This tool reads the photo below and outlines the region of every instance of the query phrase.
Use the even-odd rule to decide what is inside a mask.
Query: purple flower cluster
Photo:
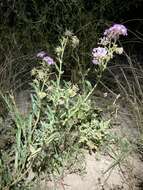
[[[37,54],[37,58],[39,58],[46,62],[47,64],[51,65],[55,64],[54,60],[50,57],[49,57],[47,53],[43,51],[42,51]]]
[[[92,63],[94,64],[107,63],[113,56],[114,52],[118,54],[121,54],[123,52],[123,48],[117,46],[116,41],[119,37],[120,35],[127,36],[127,29],[124,25],[120,24],[114,24],[113,26],[108,29],[105,30],[103,38],[100,38],[100,42],[98,44],[102,45],[104,47],[98,47],[93,49],[92,52]],[[114,40],[113,42],[111,41]]]
[[[99,48],[94,48],[92,51],[93,61],[92,59],[93,64],[99,64],[101,61],[102,60],[105,58],[106,58],[107,54],[107,50],[106,49],[102,47],[97,47]]]
[[[114,24],[113,26],[108,29],[105,30],[104,35],[105,36],[109,38],[110,39],[118,39],[120,35],[127,36],[127,29],[124,25],[120,24]]]
[[[98,58],[102,58],[107,54],[107,50],[106,49],[102,47],[97,47],[99,48],[94,48],[92,53],[94,57]]]

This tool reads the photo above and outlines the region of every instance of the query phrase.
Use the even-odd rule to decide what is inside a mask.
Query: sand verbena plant
[[[43,173],[47,173],[50,180],[52,175],[57,176],[63,172],[63,168],[66,169],[72,164],[73,164],[83,148],[92,151],[98,148],[106,138],[110,120],[104,120],[100,115],[100,111],[93,103],[90,98],[98,83],[98,82],[92,87],[89,81],[84,81],[84,88],[75,84],[70,81],[63,80],[62,75],[63,77],[64,72],[63,68],[65,51],[69,42],[71,42],[70,36],[66,35],[63,35],[60,40],[59,46],[55,50],[55,57],[51,57],[47,52],[43,51],[38,53],[36,57],[40,59],[36,68],[32,69],[32,74],[33,80],[32,84],[33,92],[31,95],[31,110],[26,117],[22,116],[18,109],[13,96],[2,96],[6,103],[9,111],[11,113],[12,127],[14,130],[15,138],[14,142],[10,145],[10,153],[1,152],[2,156],[1,157],[1,186],[6,189],[22,187],[27,185]],[[120,35],[126,35],[126,29],[123,25],[118,25],[113,27],[105,32],[103,37],[99,45],[103,47],[94,48],[92,54],[93,60],[93,64],[96,64],[95,69],[98,77],[98,81],[100,80],[104,70],[106,69],[108,63],[113,56],[113,53],[121,53],[123,49],[117,46],[116,42]],[[31,169],[36,176],[28,183],[25,182]],[[13,155],[11,160],[9,160],[11,154]]]

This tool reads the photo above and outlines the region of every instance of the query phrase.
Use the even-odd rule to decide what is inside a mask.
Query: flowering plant
[[[36,173],[40,174],[46,170],[47,173],[54,175],[58,173],[63,172],[63,168],[69,167],[69,165],[74,164],[72,159],[75,155],[76,159],[78,154],[81,150],[81,146],[90,150],[96,150],[99,145],[105,140],[108,133],[106,130],[109,126],[110,119],[108,122],[100,118],[100,114],[101,110],[94,105],[90,97],[97,85],[97,82],[93,88],[89,81],[86,81],[83,89],[76,84],[71,82],[62,80],[64,56],[68,41],[73,41],[72,48],[76,48],[79,42],[76,37],[71,34],[67,33],[60,39],[60,44],[55,50],[56,57],[54,60],[47,52],[42,51],[37,54],[37,58],[41,60],[38,67],[34,68],[32,71],[33,80],[32,85],[34,93],[31,94],[31,110],[24,119],[16,107],[14,99],[12,96],[4,98],[7,105],[12,116],[12,124],[16,129],[15,135],[16,140],[12,148],[12,155],[16,155],[6,170],[10,172],[8,186],[4,184],[4,189],[8,189],[14,186],[14,187],[22,180],[22,185],[28,173],[32,170]],[[100,41],[100,46],[93,49],[92,53],[93,59],[93,64],[95,64],[99,67],[100,76],[105,69],[109,60],[113,57],[113,53],[122,53],[123,49],[117,46],[116,42],[120,35],[127,35],[126,29],[122,26],[115,25],[104,32],[104,36]],[[54,72],[51,70],[54,66]],[[5,167],[2,171],[5,172]]]

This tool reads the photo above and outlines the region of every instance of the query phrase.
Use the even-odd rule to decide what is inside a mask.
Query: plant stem
[[[66,44],[67,46],[68,36],[67,38],[63,38],[63,40],[61,42],[61,48],[62,50],[60,55],[58,59],[59,61],[59,68],[58,73],[59,71],[58,76],[57,82],[58,86],[58,90],[60,86],[61,74],[62,76],[62,70],[63,58],[65,50]]]
[[[84,102],[88,100],[88,99],[94,91],[99,83],[102,75],[102,74],[101,72],[98,78],[97,82],[92,89],[87,95],[85,99],[84,98]]]

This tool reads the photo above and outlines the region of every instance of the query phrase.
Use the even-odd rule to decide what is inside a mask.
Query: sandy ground
[[[75,173],[65,175],[63,179],[58,180],[55,182],[47,182],[46,179],[41,181],[33,188],[39,190],[143,190],[143,163],[140,158],[139,154],[134,152],[135,151],[130,151],[130,147],[127,151],[129,152],[125,152],[125,157],[120,157],[120,155],[114,158],[113,158],[111,150],[107,151],[105,150],[91,155],[86,152],[85,154],[86,170],[84,175],[80,175]],[[120,113],[116,119],[116,123],[119,125],[116,125],[111,129],[111,133],[115,135],[120,138],[127,140],[131,143],[135,141],[138,137],[138,133],[137,129],[133,127],[133,122],[125,109],[122,109]],[[121,149],[117,145],[113,146],[113,151],[114,149],[116,155],[118,149]]]
[[[113,169],[106,173],[103,173],[113,164],[114,160],[109,156],[105,155],[100,155],[100,158],[96,159],[96,158],[95,154],[91,155],[87,154],[86,157],[86,174],[82,175],[79,175],[75,173],[66,175],[63,179],[55,182],[55,183],[51,182],[47,182],[46,179],[41,181],[41,182],[34,187],[35,190],[67,190],[122,190],[120,189],[127,190],[142,190],[143,188],[142,184],[143,174],[143,165],[139,159],[135,155],[128,158],[128,160],[123,164],[119,166],[119,165],[113,168]]]

